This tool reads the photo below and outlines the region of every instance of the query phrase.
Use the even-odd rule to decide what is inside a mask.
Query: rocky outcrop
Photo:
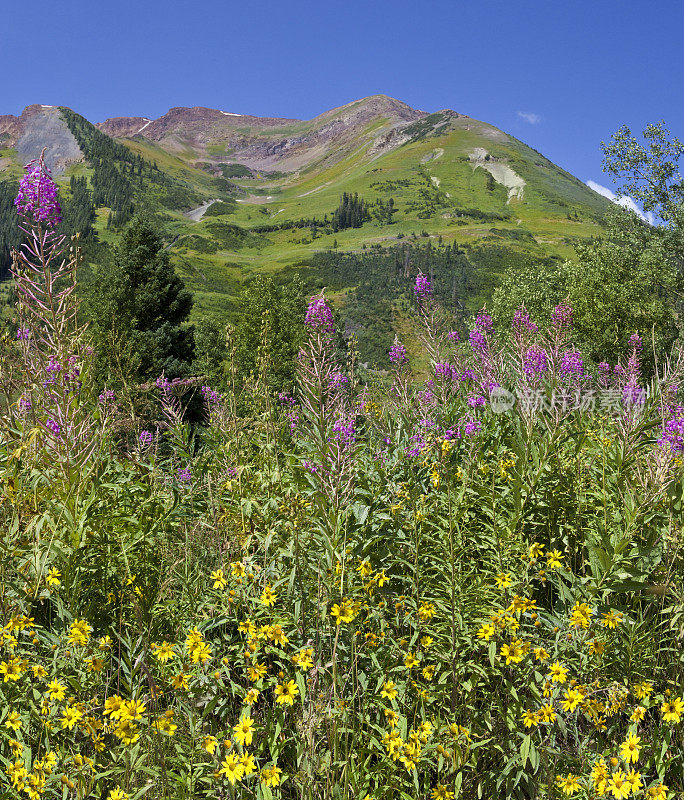
[[[19,117],[8,115],[0,116],[0,134],[7,134],[3,145],[15,148],[20,160],[25,163],[39,156],[42,149],[46,148],[45,160],[48,167],[56,174],[63,172],[69,165],[83,160],[83,155],[74,136],[69,130],[57,106],[35,104],[26,107]]]

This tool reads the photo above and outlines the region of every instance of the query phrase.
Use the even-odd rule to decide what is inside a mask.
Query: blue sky
[[[370,94],[384,93],[427,111],[449,108],[492,123],[521,139],[582,179],[611,186],[601,169],[600,142],[625,123],[637,132],[648,122],[664,119],[672,132],[684,138],[683,73],[681,51],[684,11],[678,0],[657,0],[651,3],[610,0],[575,0],[566,4],[534,0],[433,0],[348,0],[332,3],[321,0],[201,0],[116,0],[112,2],[65,0],[59,3],[32,0],[13,4],[11,15],[4,15],[0,40],[0,65],[4,78],[0,92],[0,113],[19,113],[28,103],[66,104],[92,121],[123,115],[159,116],[173,106],[202,105],[240,113],[308,118],[330,108]]]

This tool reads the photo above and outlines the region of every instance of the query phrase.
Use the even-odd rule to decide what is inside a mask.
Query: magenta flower
[[[521,337],[527,333],[529,334],[538,332],[538,325],[531,320],[529,313],[521,309],[517,309],[514,315],[512,323],[513,332],[517,337]]]
[[[535,380],[539,378],[548,371],[548,359],[546,351],[542,348],[538,347],[530,347],[525,354],[523,362],[523,371],[529,380]]]
[[[407,361],[407,356],[406,349],[395,335],[395,339],[389,351],[389,359],[391,363],[401,365]]]
[[[563,353],[561,362],[559,368],[560,373],[569,377],[581,377],[584,373],[584,366],[580,351],[568,350]]]
[[[14,202],[18,214],[31,220],[42,223],[47,227],[53,227],[61,222],[61,208],[57,198],[57,187],[50,175],[50,170],[45,165],[42,153],[37,163],[33,160],[25,166],[26,173],[19,181],[19,192]]]
[[[573,321],[573,309],[569,304],[563,301],[557,306],[555,308],[552,314],[552,323],[554,327],[561,329],[567,329],[572,327]]]
[[[322,294],[311,298],[306,314],[305,325],[315,331],[331,334],[335,332],[332,312],[327,304]]]
[[[414,288],[414,294],[417,300],[421,300],[431,296],[432,292],[431,284],[427,276],[420,271],[416,277]]]

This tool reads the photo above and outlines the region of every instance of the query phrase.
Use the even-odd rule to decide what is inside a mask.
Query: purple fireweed
[[[407,362],[407,356],[406,349],[395,335],[395,339],[389,351],[389,362],[400,366]]]
[[[487,351],[488,345],[485,333],[480,328],[475,328],[470,331],[469,336],[470,343],[472,348],[476,353],[483,354]]]
[[[486,398],[481,395],[472,395],[467,398],[467,404],[473,408],[485,406],[486,404]]]
[[[98,397],[99,402],[104,405],[115,401],[115,394],[113,390],[104,390]]]
[[[522,308],[515,311],[512,323],[512,327],[514,334],[517,338],[521,338],[527,334],[537,333],[538,329],[537,324],[532,321],[528,312],[527,312]]]
[[[30,340],[30,328],[19,328],[17,331],[17,340]]]
[[[153,437],[151,431],[143,430],[140,434],[138,439],[139,445],[142,448],[149,446],[152,442]]]
[[[452,342],[459,342],[460,340],[460,336],[458,332],[456,331],[449,331],[447,334],[447,339]]]
[[[177,471],[177,477],[180,482],[186,483],[192,481],[192,475],[190,470],[186,467],[187,468],[179,468]]]
[[[453,380],[456,375],[455,371],[451,364],[447,362],[441,362],[434,365],[435,375],[436,379],[449,380]]]
[[[534,381],[542,377],[548,370],[548,358],[546,350],[544,348],[533,346],[526,351],[523,361],[523,371],[528,380]]]
[[[572,327],[573,321],[573,309],[569,304],[564,301],[557,305],[552,313],[552,326],[558,329],[568,329]]]
[[[44,162],[43,152],[40,158],[32,161],[25,166],[26,174],[19,180],[19,192],[14,202],[18,214],[32,221],[40,223],[47,228],[54,228],[61,220],[61,210],[57,195],[57,187],[51,177],[51,172]]]
[[[491,316],[483,308],[478,314],[475,320],[475,327],[483,331],[491,333],[493,330],[493,321]]]
[[[429,297],[432,295],[432,290],[431,283],[427,276],[420,271],[416,277],[414,288],[414,294],[416,299],[420,301]]]
[[[563,375],[572,378],[578,378],[584,376],[584,364],[580,351],[568,350],[562,354],[562,358],[559,367],[559,372]]]
[[[673,454],[679,454],[684,452],[684,406],[680,405],[670,409],[671,418],[665,422],[664,429],[662,434],[658,441],[658,445],[664,450]]]
[[[324,296],[321,294],[312,297],[308,306],[305,319],[305,325],[312,330],[323,333],[331,334],[335,331],[332,311],[326,303]]]

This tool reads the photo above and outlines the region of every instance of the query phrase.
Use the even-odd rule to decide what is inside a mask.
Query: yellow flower
[[[135,700],[131,700],[127,701],[123,701],[120,708],[119,716],[122,721],[136,721],[142,719],[142,715],[146,711],[146,707],[143,702]]]
[[[165,733],[170,736],[174,735],[177,728],[177,725],[173,723],[173,709],[169,709],[154,721],[154,726],[158,732]]]
[[[395,699],[397,696],[397,690],[396,685],[393,681],[389,680],[384,683],[381,692],[381,696],[391,700]]]
[[[572,610],[569,626],[576,628],[582,628],[587,629],[590,625],[590,618],[594,611],[585,603],[576,602]]]
[[[639,746],[640,738],[633,733],[629,733],[626,740],[620,745],[620,754],[624,761],[628,764],[631,762],[635,762],[639,759],[640,748]]]
[[[68,643],[73,646],[85,646],[89,639],[92,628],[87,621],[75,619],[73,623],[70,626],[68,638]]]
[[[217,570],[212,572],[209,578],[214,581],[213,588],[223,589],[227,586],[227,582],[224,576],[224,573],[222,569]]]
[[[681,698],[676,697],[670,702],[663,702],[661,709],[663,720],[667,722],[679,723],[683,712],[684,712],[684,704]]]
[[[544,545],[534,542],[530,547],[529,552],[529,556],[531,559],[535,559],[543,554]]]
[[[633,769],[627,774],[626,778],[629,784],[630,784],[631,792],[635,794],[642,788],[643,784],[641,780],[641,774]]]
[[[245,577],[246,571],[245,565],[241,562],[232,562],[231,565],[231,574],[236,577],[241,578]]]
[[[205,751],[211,755],[213,755],[215,751],[218,744],[217,738],[211,735],[206,735],[203,739],[202,746]]]
[[[626,774],[621,770],[617,770],[612,775],[607,785],[607,787],[612,793],[616,800],[623,800],[629,797],[631,790],[631,783],[628,779]]]
[[[615,612],[611,611],[602,613],[603,618],[602,625],[607,628],[615,629],[619,623],[623,620],[623,615],[619,612]]]
[[[33,665],[32,670],[34,677],[38,678],[42,678],[46,677],[48,673],[46,669],[41,665]]]
[[[294,654],[291,658],[292,662],[300,669],[305,670],[310,669],[314,666],[311,657],[313,654],[313,648],[308,648],[306,649]]]
[[[454,796],[454,792],[450,791],[443,784],[439,784],[431,791],[431,796],[432,800],[453,800]]]
[[[604,644],[598,640],[594,639],[589,644],[590,653],[593,655],[600,655],[604,652],[605,648]]]
[[[414,654],[408,653],[404,659],[404,664],[407,669],[410,669],[418,665],[421,661]]]
[[[426,635],[420,638],[420,642],[421,646],[425,649],[429,649],[432,645],[434,641],[433,637],[429,636],[430,635]]]
[[[477,632],[477,637],[484,640],[488,641],[495,632],[494,624],[489,623],[485,623]]]
[[[175,675],[173,679],[172,685],[174,689],[181,689],[188,690],[189,686],[188,682],[187,677],[184,673],[180,673]]]
[[[249,753],[244,752],[240,758],[240,762],[243,768],[245,775],[249,775],[255,772],[256,768],[255,760],[254,756]]]
[[[547,570],[553,570],[561,567],[561,561],[562,555],[560,551],[556,550],[552,550],[546,555],[547,561]]]
[[[433,679],[435,671],[435,665],[428,665],[422,668],[422,672],[424,679],[430,681]]]
[[[0,672],[3,676],[3,682],[16,681],[21,677],[23,673],[21,668],[22,660],[18,658],[12,658],[7,662],[3,661],[0,665]]]
[[[248,674],[249,678],[252,682],[256,682],[265,676],[267,672],[267,665],[263,663],[256,663],[248,667]]]
[[[565,795],[572,796],[582,788],[577,776],[576,776],[571,773],[564,777],[558,774],[556,780],[558,786]]]
[[[653,683],[650,681],[644,681],[634,686],[634,692],[637,699],[642,699],[646,697],[652,693],[653,689]]]
[[[501,656],[506,659],[506,665],[513,663],[519,663],[522,659],[524,655],[523,643],[520,639],[516,639],[508,644],[501,645]]]
[[[294,704],[294,699],[299,695],[299,691],[294,680],[291,680],[284,684],[279,684],[275,686],[276,703],[292,705]]]
[[[564,698],[561,703],[561,705],[564,711],[574,711],[583,699],[583,693],[577,689],[571,688],[564,692]]]
[[[606,789],[609,776],[608,768],[604,758],[599,758],[594,763],[591,774],[591,780],[600,796],[604,794]]]
[[[246,716],[241,718],[238,724],[233,727],[235,741],[242,746],[248,746],[252,743],[254,722],[250,716]]]
[[[260,597],[260,601],[263,605],[268,606],[274,606],[275,602],[277,598],[277,593],[273,589],[269,583],[264,588],[264,589]]]
[[[227,778],[232,786],[244,776],[244,768],[238,756],[234,753],[229,753],[222,763],[222,769],[218,770],[218,775],[224,774]]]
[[[273,766],[262,770],[260,776],[261,783],[267,786],[274,787],[281,783],[282,770],[274,765]]]
[[[550,680],[554,683],[560,683],[562,684],[566,682],[568,673],[568,669],[561,665],[559,661],[556,661],[550,668],[549,676]]]
[[[110,792],[108,796],[108,800],[128,800],[129,796],[128,794],[124,792],[118,785],[115,789]]]
[[[662,783],[651,787],[650,787],[647,793],[648,797],[654,800],[667,800],[668,794],[668,787]]]
[[[635,707],[629,719],[633,722],[639,722],[643,720],[646,714],[646,710],[642,705]]]
[[[539,709],[539,714],[543,722],[553,722],[556,717],[556,713],[553,705],[549,704],[545,704]]]
[[[398,723],[399,717],[397,713],[390,709],[384,709],[384,715],[388,724],[393,727]]]
[[[5,726],[17,732],[21,727],[21,721],[20,717],[18,713],[12,710],[9,714],[5,722]]]
[[[549,659],[549,655],[545,648],[541,647],[536,647],[533,651],[535,658],[535,660],[540,661],[546,661]]]
[[[257,700],[260,692],[256,689],[252,688],[246,693],[243,703],[246,705],[253,705]]]
[[[535,727],[539,724],[540,720],[539,714],[530,710],[525,710],[522,716],[523,722],[526,728]]]
[[[45,579],[48,586],[60,586],[60,581],[61,573],[57,568],[53,567],[49,569]]]
[[[77,707],[74,706],[70,707],[65,707],[62,712],[61,725],[62,729],[68,728],[69,730],[73,729],[75,725],[83,716],[80,710]]]
[[[161,644],[153,643],[151,646],[156,659],[163,664],[169,661],[173,657],[175,657],[175,652],[174,645],[166,641]]]
[[[421,604],[419,608],[418,613],[419,617],[422,622],[426,622],[433,618],[435,614],[435,607],[433,603],[429,602]]]
[[[495,576],[495,580],[496,584],[499,588],[507,588],[511,586],[512,582],[510,573],[500,573]]]
[[[343,599],[340,605],[334,604],[331,609],[331,616],[336,617],[336,624],[339,625],[342,623],[351,623],[356,616],[356,608],[354,603],[348,599]]]

